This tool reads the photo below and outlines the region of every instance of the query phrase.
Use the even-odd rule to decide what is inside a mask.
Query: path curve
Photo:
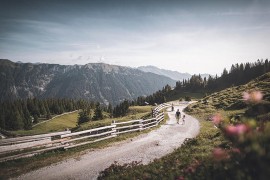
[[[128,163],[135,161],[140,161],[144,164],[148,163],[167,154],[171,153],[174,149],[179,147],[183,143],[185,139],[195,137],[199,132],[199,128],[200,128],[198,120],[186,114],[186,121],[185,125],[177,124],[175,117],[175,111],[173,113],[169,107],[168,110],[169,120],[158,129],[152,131],[147,134],[143,134],[135,138],[118,143],[113,144],[112,146],[101,149],[94,150],[87,153],[78,158],[72,158],[28,173],[20,176],[16,179],[27,179],[32,180],[40,179],[38,180],[47,179],[96,179],[98,176],[99,172],[110,166],[110,165],[116,161],[121,164]],[[188,105],[175,105],[175,110],[180,109],[181,111]]]

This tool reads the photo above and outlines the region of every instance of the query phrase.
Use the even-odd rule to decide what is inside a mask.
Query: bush
[[[185,101],[191,101],[191,97],[189,96],[185,96]]]

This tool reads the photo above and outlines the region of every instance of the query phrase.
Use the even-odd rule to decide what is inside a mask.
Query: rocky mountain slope
[[[60,98],[68,98],[93,100],[105,103],[111,102],[112,104],[116,104],[124,99],[131,99],[143,95],[148,95],[160,89],[167,84],[171,85],[175,85],[175,81],[167,77],[150,73],[143,72],[137,69],[100,63],[92,63],[84,65],[69,65],[47,64],[17,63],[7,60],[2,59],[0,62],[0,101],[10,99],[34,97],[41,98],[51,98],[55,97]]]

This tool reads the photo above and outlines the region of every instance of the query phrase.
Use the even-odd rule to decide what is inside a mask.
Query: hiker
[[[178,125],[181,117],[181,114],[178,108],[175,115],[176,117],[176,118]]]
[[[185,123],[185,115],[183,115],[182,122],[183,120],[182,125],[186,124]]]
[[[174,110],[174,106],[172,102],[171,112],[172,111],[173,113]]]

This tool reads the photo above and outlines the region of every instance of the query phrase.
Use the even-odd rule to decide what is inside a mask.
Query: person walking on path
[[[176,118],[178,125],[181,117],[181,114],[178,108],[175,115],[176,117]]]
[[[174,106],[172,102],[171,110],[173,113],[174,110]]]
[[[182,122],[183,120],[182,125],[186,124],[185,123],[185,115],[183,115]]]

